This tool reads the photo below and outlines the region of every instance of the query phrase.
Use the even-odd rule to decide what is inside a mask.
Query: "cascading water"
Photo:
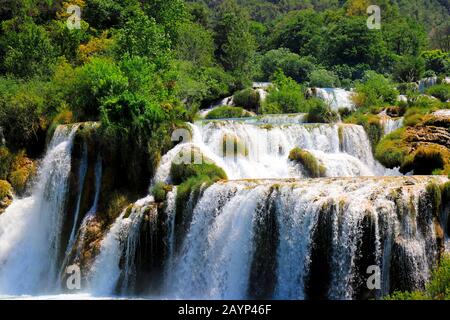
[[[163,157],[154,180],[170,182],[169,172],[172,161],[182,152],[187,153],[193,148],[200,150],[206,158],[211,160],[224,169],[229,179],[280,178],[302,177],[302,173],[295,164],[288,160],[289,152],[296,147],[306,149],[314,154],[325,167],[327,176],[355,176],[392,175],[397,173],[385,169],[373,159],[370,143],[364,130],[361,126],[352,125],[314,124],[303,124],[273,125],[267,126],[239,121],[212,121],[208,122],[199,122],[191,126],[193,135],[191,143],[182,144],[177,146]],[[238,154],[227,155],[226,140],[237,140],[242,149]]]
[[[102,242],[100,254],[97,258],[93,266],[89,276],[89,281],[90,291],[94,294],[108,296],[120,292],[127,287],[130,276],[133,272],[133,261],[132,257],[136,249],[136,242],[144,212],[153,199],[149,196],[138,201],[131,207],[123,211],[110,230]],[[123,253],[125,253],[125,265],[121,268],[120,264]],[[121,276],[125,278],[120,289],[117,287]]]
[[[395,290],[413,290],[423,288],[444,246],[440,220],[446,219],[448,212],[437,208],[434,188],[449,180],[445,177],[381,177],[397,173],[384,169],[373,157],[370,142],[362,126],[341,124],[305,124],[303,115],[282,115],[223,121],[204,121],[190,124],[192,135],[163,156],[152,183],[162,182],[171,183],[170,166],[183,154],[198,150],[205,160],[211,160],[224,169],[230,180],[202,186],[196,194],[192,193],[180,204],[182,188],[170,187],[164,202],[156,204],[152,195],[140,200],[127,208],[106,231],[98,247],[99,252],[83,271],[87,285],[82,290],[90,296],[120,296],[131,297],[141,293],[144,297],[195,299],[356,299],[378,298]],[[58,288],[57,274],[64,249],[58,242],[71,167],[72,141],[78,126],[57,128],[42,165],[38,183],[32,197],[15,201],[0,218],[0,294],[47,294]],[[98,154],[94,171],[87,161],[86,149],[81,149],[80,166],[75,168],[79,185],[94,179],[95,190],[84,204],[84,210],[80,208],[81,195],[74,198],[74,217],[70,217],[70,239],[65,263],[79,263],[84,253],[85,232],[96,217],[101,194],[102,172],[102,158]],[[300,165],[288,160],[289,153],[296,146],[308,151],[326,168],[326,178],[308,179]],[[367,270],[371,265],[380,268],[382,289],[371,291],[366,288]],[[228,153],[228,139],[234,152]]]
[[[351,99],[353,93],[344,89],[338,88],[314,88],[315,93],[317,97],[323,100],[328,103],[332,110],[337,111],[340,109],[347,109],[352,110],[354,109],[354,105]]]
[[[172,298],[195,299],[243,299],[257,297],[284,299],[300,299],[315,297],[337,299],[349,299],[364,296],[361,291],[365,284],[360,279],[370,265],[380,266],[383,282],[388,276],[412,290],[421,288],[429,276],[431,266],[435,263],[438,249],[436,245],[435,218],[424,209],[430,204],[426,194],[426,186],[430,181],[443,182],[445,177],[432,179],[425,177],[392,177],[388,178],[311,179],[292,181],[234,181],[218,183],[207,189],[195,207],[191,225],[179,254],[173,262],[170,289],[167,295]],[[264,233],[269,239],[258,237],[267,226],[268,221],[276,226],[271,226],[272,233]],[[378,297],[389,292],[389,287],[376,293]],[[392,265],[410,268],[408,274]],[[274,252],[268,250],[267,243],[274,243]],[[258,289],[258,282],[264,282],[264,286]],[[259,245],[259,241],[266,241],[266,245]]]
[[[50,292],[57,288],[57,282],[58,262],[60,258],[60,235],[63,218],[64,206],[68,188],[68,179],[71,167],[71,154],[73,141],[78,125],[57,127],[45,157],[42,161],[38,179],[30,198],[16,199],[13,203],[0,218],[0,294],[16,295],[29,294],[40,294]]]

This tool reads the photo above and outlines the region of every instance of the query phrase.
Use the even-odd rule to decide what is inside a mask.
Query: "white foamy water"
[[[71,153],[73,139],[77,129],[76,125],[71,127],[65,126],[59,126],[56,130],[45,157],[42,161],[38,178],[31,197],[22,199],[16,199],[0,218],[0,294],[7,295],[18,295],[50,292],[57,288],[57,275],[58,269],[57,262],[60,251],[60,234],[63,218],[64,203],[68,188],[68,181],[71,165]]]
[[[338,88],[314,88],[317,97],[327,102],[332,110],[337,111],[340,109],[347,109],[354,110],[354,105],[351,99],[353,93],[344,89]]]

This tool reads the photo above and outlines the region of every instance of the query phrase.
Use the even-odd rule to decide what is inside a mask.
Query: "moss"
[[[8,148],[3,146],[1,147],[0,148],[0,179],[6,180],[11,168],[13,157]]]
[[[439,216],[439,213],[441,209],[442,199],[442,193],[440,187],[435,183],[429,183],[426,187],[426,191],[429,196],[431,197],[433,206],[433,212],[435,216]]]
[[[17,193],[21,194],[25,191],[28,184],[37,173],[37,168],[34,162],[26,156],[25,151],[19,151],[14,158],[11,165],[11,171],[8,177],[8,181],[10,182],[14,189]]]
[[[6,181],[4,180],[0,180],[0,213],[1,215],[12,202],[13,198],[12,193],[12,188],[10,184]]]
[[[207,163],[197,164],[178,164],[172,163],[170,173],[173,183],[177,185],[182,183],[186,181],[192,177],[207,177],[214,181],[223,179],[227,179],[226,174],[223,169],[214,164]]]
[[[122,212],[129,204],[130,202],[129,200],[125,195],[118,192],[114,192],[109,198],[108,205],[106,213],[109,221],[114,221]]]
[[[346,118],[344,122],[349,123],[355,124],[363,126],[368,136],[374,151],[384,134],[384,129],[379,117],[379,116],[369,113],[356,113],[350,116],[351,117]]]
[[[8,182],[4,180],[0,180],[0,200],[11,195],[12,193],[12,186]]]
[[[226,157],[230,156],[235,157],[239,155],[244,156],[248,156],[248,149],[244,142],[238,137],[234,135],[229,135],[225,134],[222,139],[222,155]],[[229,150],[230,146],[231,144],[232,150]]]
[[[414,171],[415,174],[420,175],[440,174],[443,170],[447,168],[448,164],[450,161],[450,151],[446,147],[436,144],[425,144],[419,146],[414,152],[406,157],[401,166],[401,172],[405,173],[407,172]]]
[[[133,204],[130,204],[127,208],[123,217],[124,219],[129,218],[133,210]]]
[[[309,152],[300,148],[296,148],[290,151],[289,158],[290,160],[301,164],[309,176],[313,178],[325,177],[326,169],[323,165],[321,165],[317,159]]]
[[[211,111],[206,115],[206,119],[217,119],[236,118],[250,117],[252,114],[240,107],[236,107],[222,106],[224,107],[219,107]]]
[[[159,182],[153,187],[152,192],[153,196],[155,200],[155,202],[163,202],[166,200],[167,194],[168,192],[172,191],[172,186],[166,184],[162,182]]]
[[[375,155],[376,159],[382,163],[385,167],[391,168],[400,167],[404,161],[408,153],[408,149],[406,146],[404,141],[405,129],[401,128],[384,137],[379,143],[376,147],[375,151]]]
[[[448,182],[441,186],[442,198],[442,203],[450,205],[450,182]]]

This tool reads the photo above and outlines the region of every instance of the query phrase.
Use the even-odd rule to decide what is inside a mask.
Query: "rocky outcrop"
[[[6,181],[2,180],[0,180],[0,213],[1,215],[12,202],[13,200],[12,188],[10,184]]]
[[[425,126],[421,127],[407,127],[407,142],[412,143],[414,148],[414,144],[431,143],[438,144],[450,148],[450,131],[445,128],[434,126]]]

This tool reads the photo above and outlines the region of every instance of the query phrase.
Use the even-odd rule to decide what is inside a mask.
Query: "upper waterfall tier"
[[[375,161],[367,135],[362,126],[341,124],[272,124],[268,125],[251,123],[247,121],[226,121],[198,122],[192,125],[192,138],[190,143],[180,144],[163,157],[155,177],[155,181],[165,181],[170,182],[169,172],[172,161],[182,153],[186,153],[192,148],[198,148],[205,157],[211,160],[224,169],[229,179],[260,178],[296,178],[305,176],[301,167],[288,159],[290,151],[297,147],[308,150],[326,169],[325,175],[329,177],[393,175],[395,171],[387,170]],[[227,139],[232,140],[231,149],[233,149],[233,143],[237,144],[242,150],[229,156],[227,144]]]
[[[355,106],[351,99],[353,94],[353,92],[344,89],[338,88],[314,88],[313,90],[318,98],[322,99],[327,102],[333,111],[337,111],[340,109],[348,109],[352,110]]]

